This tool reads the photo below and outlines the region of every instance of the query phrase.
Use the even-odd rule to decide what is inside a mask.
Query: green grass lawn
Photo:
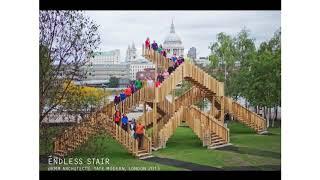
[[[53,165],[56,167],[60,167],[60,171],[62,167],[89,167],[89,170],[111,170],[117,168],[123,170],[185,170],[183,169],[170,166],[162,165],[157,163],[153,163],[140,160],[136,158],[127,152],[117,141],[110,137],[106,135],[99,134],[92,137],[84,144],[78,148],[75,152],[71,154],[67,157],[65,159],[73,158],[82,159],[83,164],[81,165],[78,164],[74,165]],[[40,155],[48,154],[52,148],[52,137],[61,132],[61,128],[57,127],[50,127],[49,130],[50,141],[48,144],[40,143]],[[108,158],[109,160],[109,164],[96,164],[96,165],[85,163],[89,157],[92,163],[93,162],[93,158],[100,159],[98,160]],[[40,170],[48,170],[49,167],[54,167],[44,163],[40,163]],[[103,168],[105,169],[95,169],[95,167]],[[132,169],[136,167],[138,169]],[[111,169],[106,169],[109,167]],[[39,141],[43,142],[43,140]]]
[[[280,169],[281,159],[281,141],[280,128],[271,128],[267,130],[272,134],[268,135],[257,135],[254,131],[239,123],[233,122],[228,124],[228,128],[230,129],[230,140],[233,146],[223,150],[210,150],[205,147],[202,147],[202,143],[198,137],[194,134],[190,128],[182,127],[177,128],[176,132],[169,140],[165,149],[162,149],[153,153],[157,156],[181,160],[214,167],[233,170],[237,170],[246,169],[247,166],[251,169],[264,170],[271,170]]]
[[[169,140],[165,149],[161,149],[152,153],[156,156],[170,158],[200,164],[230,170],[276,170],[280,169],[281,161],[281,128],[269,128],[268,131],[272,134],[266,135],[257,135],[254,131],[239,123],[234,122],[227,124],[230,131],[230,140],[233,145],[219,150],[210,150],[203,146],[199,138],[194,134],[190,128],[186,127],[179,127],[174,134]],[[109,158],[110,165],[98,165],[98,167],[123,167],[127,170],[130,170],[129,167],[140,167],[140,169],[147,170],[150,168],[157,170],[185,170],[180,168],[143,161],[137,159],[127,152],[122,146],[109,136],[100,134],[92,137],[84,144],[68,157],[85,159],[90,158]],[[61,132],[61,127],[49,127],[49,140],[48,144],[44,144],[43,138],[40,136],[40,155],[49,154],[52,143],[52,138]],[[48,170],[48,165],[44,164],[40,164],[40,170]],[[95,166],[90,164],[91,170],[98,170],[92,168]]]

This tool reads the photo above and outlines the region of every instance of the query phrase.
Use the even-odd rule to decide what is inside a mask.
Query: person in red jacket
[[[121,115],[120,111],[118,110],[117,109],[115,113],[114,122],[119,125],[120,125]]]
[[[126,86],[128,87],[124,90],[124,92],[126,96],[126,97],[131,96],[132,92],[130,86]]]
[[[150,49],[150,43],[149,36],[145,42],[146,49]]]

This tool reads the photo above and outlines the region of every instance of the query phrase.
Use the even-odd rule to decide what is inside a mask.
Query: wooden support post
[[[212,111],[212,115],[215,119],[216,108],[215,110],[215,97],[216,99],[215,95],[213,95],[212,100],[212,105],[211,110],[212,108],[211,113]]]
[[[143,124],[144,126],[148,125],[145,123],[147,122],[146,118],[147,120],[147,115],[146,106],[146,102],[143,103],[144,105],[143,111],[145,115],[143,121],[142,125]]]
[[[156,148],[158,144],[157,139],[158,141],[158,136],[157,127],[158,129],[157,124],[157,104],[155,100],[153,103],[153,117],[152,115],[153,123],[153,128],[152,132],[153,130],[154,145]]]
[[[223,124],[224,122],[224,96],[221,96],[221,101],[220,99],[221,105],[221,112],[220,110],[221,113],[221,117],[220,115],[221,121]]]
[[[153,105],[152,112],[153,110],[152,116],[153,128],[152,133],[153,131],[153,137],[154,147],[157,147],[158,145],[158,140],[157,123],[157,97],[158,93],[156,91],[157,89],[155,85],[157,80],[157,77],[158,67],[156,63],[155,68],[155,72],[154,89],[154,94]]]
[[[175,113],[176,106],[175,103],[175,89],[173,89],[172,92],[172,109],[173,107],[172,112]]]

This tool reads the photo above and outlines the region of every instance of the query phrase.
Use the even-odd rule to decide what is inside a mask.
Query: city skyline
[[[100,26],[99,30],[101,38],[101,43],[99,51],[108,51],[116,49],[120,49],[120,60],[124,61],[128,46],[134,42],[137,49],[138,58],[141,54],[141,47],[146,37],[150,37],[151,41],[155,40],[162,44],[167,34],[169,33],[172,20],[175,26],[176,32],[180,37],[184,46],[184,54],[186,55],[188,50],[192,47],[197,48],[197,57],[208,56],[210,52],[208,48],[211,42],[216,41],[216,35],[220,32],[224,32],[230,35],[234,36],[244,27],[250,31],[251,37],[255,39],[256,46],[272,37],[274,32],[281,27],[280,11],[86,11],[85,13]]]

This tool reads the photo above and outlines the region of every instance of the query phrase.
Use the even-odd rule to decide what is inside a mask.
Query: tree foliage
[[[281,33],[280,29],[276,31],[273,37],[269,40],[261,43],[257,49],[255,46],[255,41],[252,37],[251,39],[249,30],[243,28],[234,38],[224,33],[219,33],[216,41],[210,45],[211,53],[209,57],[211,69],[216,69],[209,72],[219,80],[225,82],[225,88],[226,94],[235,98],[242,97],[246,99],[252,106],[273,107],[280,106],[281,102]],[[226,70],[227,78],[224,78],[224,67]]]
[[[39,50],[40,70],[40,122],[53,110],[60,108],[62,101],[67,94],[67,89],[73,80],[81,80],[86,75],[80,69],[93,54],[93,51],[97,49],[100,42],[100,38],[98,32],[98,26],[82,12],[76,11],[40,11],[39,24],[40,35],[39,40],[40,52]]]
[[[72,82],[69,86],[66,82],[63,87],[67,88],[66,90],[66,95],[63,99],[61,103],[61,105],[66,112],[72,112],[70,113],[75,114],[79,113],[83,119],[87,113],[88,114],[92,112],[93,110],[98,108],[103,105],[103,99],[110,94],[109,92],[105,92],[104,90],[92,87],[81,86],[77,86],[73,83]]]
[[[112,88],[117,88],[119,85],[119,78],[115,77],[111,77],[109,83],[109,87]]]

